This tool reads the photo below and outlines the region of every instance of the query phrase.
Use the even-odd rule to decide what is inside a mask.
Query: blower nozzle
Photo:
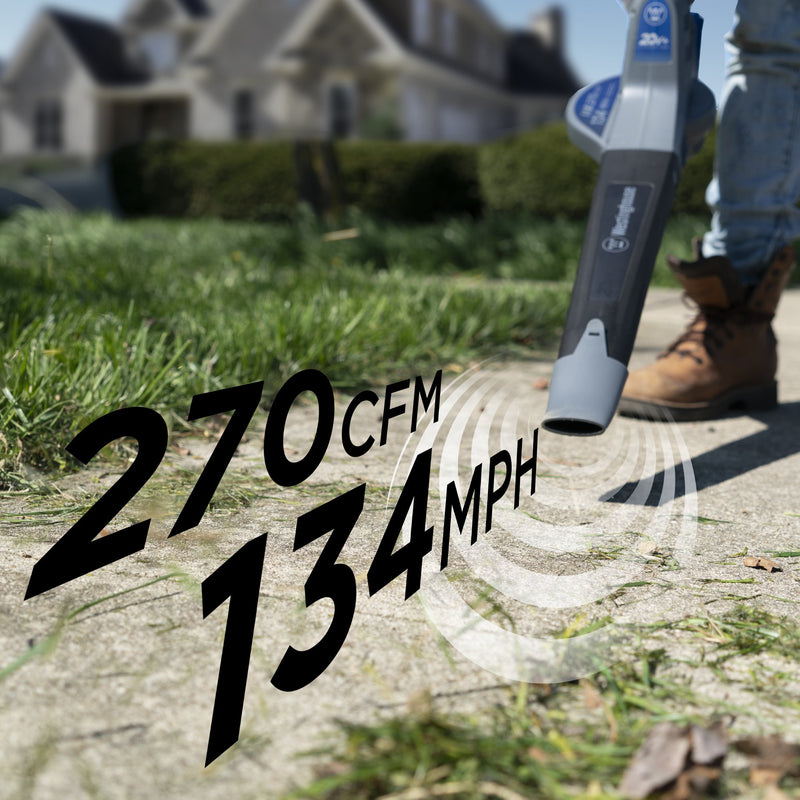
[[[716,107],[713,93],[696,78],[703,18],[689,12],[689,0],[628,0],[630,22],[623,76],[600,81],[579,91],[567,107],[567,129],[572,141],[601,164],[558,358],[554,367],[547,410],[542,424],[545,429],[566,435],[595,435],[604,432],[613,417],[627,377],[627,369],[652,272],[685,159],[699,150],[714,122]]]

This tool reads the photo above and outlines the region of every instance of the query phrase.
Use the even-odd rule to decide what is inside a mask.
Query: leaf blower
[[[713,92],[696,78],[703,18],[689,10],[691,0],[624,0],[630,17],[623,74],[585,87],[570,100],[566,114],[568,134],[575,145],[599,162],[599,171],[577,273],[558,358],[554,366],[546,414],[542,424],[549,431],[570,435],[594,435],[603,433],[614,416],[628,373],[627,369],[652,271],[685,159],[699,150],[714,122],[716,107]]]

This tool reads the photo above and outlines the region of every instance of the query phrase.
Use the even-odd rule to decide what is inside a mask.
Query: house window
[[[406,137],[412,141],[420,141],[430,138],[430,114],[423,90],[416,86],[408,86],[404,95],[404,120]]]
[[[146,33],[141,39],[140,46],[149,67],[155,72],[165,72],[174,68],[178,61],[178,46],[177,37],[172,33],[160,31]]]
[[[413,42],[418,45],[423,45],[429,43],[431,38],[431,0],[414,0],[412,14],[412,34]]]
[[[446,103],[439,109],[440,131],[440,138],[444,140],[466,143],[475,143],[480,141],[479,128],[479,116],[475,109],[465,108]]]
[[[255,132],[255,101],[253,92],[248,89],[243,89],[235,92],[233,99],[233,109],[234,131],[236,138],[241,139],[248,139],[252,138]]]
[[[479,69],[484,72],[493,72],[492,65],[492,48],[491,44],[483,35],[479,33],[478,46],[478,61]]]
[[[354,88],[352,84],[346,83],[333,83],[328,88],[328,109],[329,119],[328,123],[329,133],[333,138],[347,138],[354,133],[355,123],[355,109]]]
[[[493,60],[494,72],[496,76],[502,79],[504,77],[506,69],[506,53],[503,47],[494,47],[493,52],[494,56]]]
[[[61,101],[57,99],[39,101],[35,107],[34,118],[34,142],[36,150],[61,150],[63,146],[63,114]]]
[[[442,9],[441,26],[442,24],[442,44],[445,53],[450,56],[454,56],[457,51],[457,18],[454,9],[448,5],[444,5]]]

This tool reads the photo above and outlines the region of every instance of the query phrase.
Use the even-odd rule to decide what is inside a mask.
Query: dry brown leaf
[[[642,800],[655,791],[663,788],[676,781],[684,770],[690,749],[690,743],[687,729],[677,726],[672,723],[660,723],[653,728],[625,771],[619,790],[623,796],[632,800]]]
[[[538,747],[532,746],[527,751],[529,756],[535,761],[542,764],[546,763],[549,759],[548,755],[545,751]]]
[[[755,786],[776,785],[785,775],[800,776],[800,745],[785,742],[777,733],[770,736],[748,737],[736,741],[734,746],[741,752],[748,755],[750,764],[750,782]]]
[[[433,709],[433,696],[428,688],[415,691],[410,694],[406,702],[408,713],[415,716],[425,717],[431,714]]]
[[[712,785],[722,777],[722,769],[719,767],[714,767],[699,765],[693,765],[687,773],[693,794],[698,794],[704,798],[710,793]]]
[[[750,782],[753,787],[777,786],[782,776],[781,770],[773,767],[761,768],[763,767],[751,767],[749,775]]]
[[[335,777],[339,777],[346,774],[349,770],[349,766],[347,763],[340,761],[334,761],[314,767],[314,773],[317,779],[322,779]]]
[[[692,796],[692,790],[691,781],[688,772],[683,772],[678,777],[671,790],[660,795],[663,800],[689,800]]]
[[[347,229],[329,232],[324,234],[322,238],[324,242],[332,242],[343,241],[358,238],[360,235],[360,230],[356,228]]]
[[[762,795],[762,800],[792,800],[789,796],[782,791],[776,785],[768,785]]]
[[[463,365],[453,362],[452,362],[444,366],[443,370],[450,373],[461,374],[465,369]]]
[[[588,709],[595,709],[603,707],[603,703],[602,698],[596,687],[590,682],[584,679],[583,678],[580,682],[582,686],[584,695],[584,700],[585,704]]]
[[[710,728],[706,729],[694,724],[691,729],[691,740],[692,744],[691,755],[692,762],[697,765],[705,765],[709,766],[721,763],[727,752],[727,744],[724,729],[720,722]]]
[[[693,765],[680,775],[672,788],[661,796],[661,800],[697,800],[708,797],[711,785],[721,777],[722,769],[703,766]]]
[[[718,780],[722,773],[720,766],[727,752],[727,746],[722,725],[718,723],[707,729],[695,725],[681,727],[671,723],[662,723],[653,728],[646,740],[634,756],[623,778],[619,791],[624,796],[633,800],[645,798],[657,790],[665,791],[664,800],[691,800],[706,796],[712,783]]]
[[[751,568],[762,569],[769,572],[778,571],[782,571],[781,566],[777,563],[769,558],[748,556],[744,558],[744,565]]]

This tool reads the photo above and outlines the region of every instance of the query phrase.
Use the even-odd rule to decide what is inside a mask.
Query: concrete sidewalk
[[[456,533],[446,572],[438,572],[441,532],[433,480],[429,510],[435,522],[434,547],[422,585],[438,589],[404,601],[404,575],[370,598],[366,577],[415,449],[432,437],[440,474],[458,467],[462,478],[512,435],[525,437],[542,417],[547,397],[534,383],[548,376],[553,362],[493,363],[444,385],[443,405],[475,376],[474,390],[464,392],[439,434],[424,426],[410,438],[408,414],[394,419],[388,443],[355,460],[336,446],[305,485],[280,491],[267,477],[262,454],[264,418],[255,420],[217,492],[227,500],[209,511],[200,526],[177,537],[166,538],[215,441],[175,440],[156,476],[110,527],[152,518],[147,548],[133,556],[23,602],[32,566],[120,473],[92,467],[58,482],[58,493],[34,500],[24,495],[0,497],[0,519],[4,528],[0,558],[0,670],[27,654],[34,656],[0,680],[0,798],[271,798],[309,779],[315,760],[294,757],[325,742],[337,718],[367,722],[403,711],[419,691],[431,691],[436,709],[475,712],[507,699],[515,678],[483,668],[444,641],[455,639],[440,603],[449,586],[470,603],[486,580],[498,563],[509,565],[499,582],[513,575],[545,575],[554,581],[605,568],[624,550],[633,554],[620,568],[647,579],[579,609],[585,616],[611,614],[621,623],[633,624],[730,606],[728,579],[754,578],[752,605],[785,615],[800,598],[800,558],[784,558],[779,574],[750,570],[734,554],[800,550],[800,468],[800,290],[786,293],[775,325],[780,344],[780,408],[768,414],[670,426],[618,418],[603,437],[586,440],[540,434],[537,491],[516,513],[505,498],[497,507],[497,526],[471,550]],[[303,651],[319,641],[330,624],[333,605],[326,599],[305,610],[303,588],[325,538],[293,553],[297,516],[364,483],[367,487],[364,511],[338,559],[355,573],[359,595],[353,625],[338,656],[315,682],[296,692],[280,692],[269,681],[289,645]],[[208,768],[203,767],[228,605],[203,620],[200,583],[243,545],[267,531],[268,538],[240,742]],[[648,299],[632,367],[646,362],[680,331],[686,311],[676,291],[654,290]],[[569,603],[532,612],[525,583],[505,584],[504,606],[528,640],[554,638],[577,619]],[[316,425],[316,409],[312,406],[291,412],[286,434],[287,452],[306,453]],[[758,719],[740,722],[769,734],[777,722],[786,735],[800,742],[800,721],[771,708],[764,697]],[[356,442],[379,430],[379,411],[362,406],[354,420]],[[667,569],[651,553],[676,552],[684,547],[676,568]],[[705,675],[709,697],[737,694]],[[84,606],[125,590],[132,590],[73,614]],[[337,423],[347,405],[337,398]],[[50,641],[49,653],[33,650]],[[445,457],[456,450],[455,468]],[[685,446],[692,468],[681,458]]]

